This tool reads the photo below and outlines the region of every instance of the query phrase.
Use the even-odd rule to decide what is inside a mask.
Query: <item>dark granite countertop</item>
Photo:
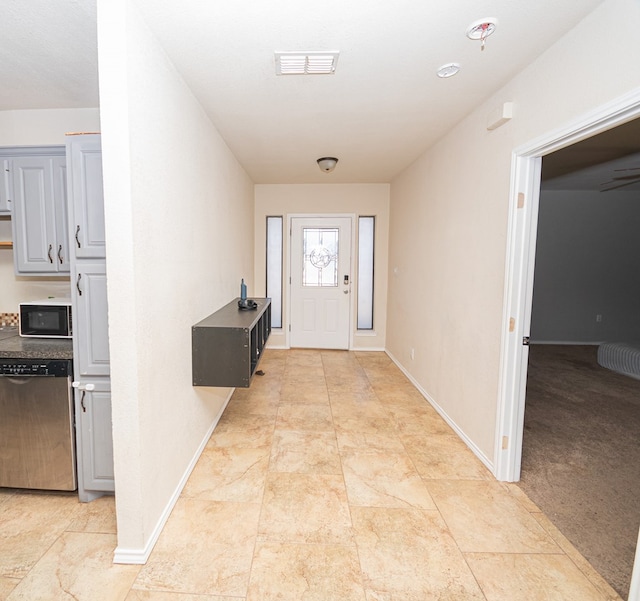
[[[20,337],[16,327],[2,327],[0,330],[0,358],[33,359],[73,359],[72,339],[40,338],[28,338]]]

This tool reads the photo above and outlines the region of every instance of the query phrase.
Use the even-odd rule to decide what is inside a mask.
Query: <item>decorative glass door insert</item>
[[[303,262],[302,283],[303,287],[338,287],[338,280],[339,228],[308,228],[304,227],[303,232]]]

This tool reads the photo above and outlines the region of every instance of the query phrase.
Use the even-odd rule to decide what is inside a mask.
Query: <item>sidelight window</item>
[[[357,326],[358,330],[369,330],[373,329],[373,303],[374,281],[374,253],[375,231],[375,217],[371,216],[363,216],[358,218],[358,273],[357,296],[358,300],[357,309]]]
[[[268,216],[266,219],[266,293],[267,297],[271,298],[271,324],[272,328],[282,328],[282,314],[283,280],[282,276],[283,254],[283,216]]]

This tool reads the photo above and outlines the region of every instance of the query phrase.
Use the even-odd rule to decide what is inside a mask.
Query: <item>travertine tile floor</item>
[[[116,543],[114,502],[111,497],[80,505],[72,495],[27,493],[0,489],[0,600],[155,601],[446,601],[469,600],[504,601],[597,601],[619,598],[517,487],[497,482],[384,354],[302,350],[282,351],[268,350],[262,360],[263,377],[256,377],[250,389],[236,391],[188,482],[146,566],[113,565],[110,560]]]

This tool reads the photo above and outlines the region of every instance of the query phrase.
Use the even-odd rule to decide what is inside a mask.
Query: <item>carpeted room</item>
[[[640,381],[603,368],[596,361],[597,346],[588,345],[533,345],[530,350],[521,480],[518,484],[581,553],[623,598],[627,598],[640,520],[640,446],[637,435],[640,430]]]

